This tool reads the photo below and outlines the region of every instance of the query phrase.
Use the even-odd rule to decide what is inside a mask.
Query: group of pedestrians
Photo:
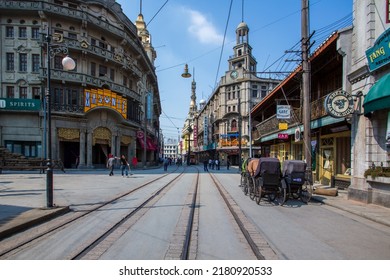
[[[113,176],[114,174],[114,169],[116,161],[118,158],[120,161],[120,168],[122,176],[123,177],[127,176],[125,177],[129,178],[129,174],[132,175],[130,165],[125,156],[126,155],[121,155],[121,157],[120,158],[110,154],[107,162],[106,166],[109,170],[109,176]],[[135,167],[137,159],[135,157],[135,161],[133,157],[133,164]]]
[[[212,160],[214,159],[208,159],[210,160],[205,159],[203,162],[204,166],[204,171],[209,171],[209,168],[213,170],[216,169],[216,170],[220,170],[220,160],[218,159]],[[229,170],[230,166],[230,162],[228,158],[227,160],[227,170]]]

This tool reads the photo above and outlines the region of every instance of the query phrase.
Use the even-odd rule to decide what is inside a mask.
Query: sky
[[[160,118],[160,126],[165,140],[170,139],[178,139],[189,111],[191,91],[191,84],[194,78],[196,85],[196,101],[199,109],[199,103],[202,99],[207,101],[222,77],[228,69],[228,62],[229,56],[233,55],[233,48],[235,44],[235,31],[240,22],[244,21],[249,26],[249,43],[252,48],[252,54],[256,59],[258,72],[287,72],[293,70],[297,65],[296,60],[301,58],[299,53],[301,33],[301,0],[157,0],[142,0],[142,12],[148,30],[151,35],[151,42],[157,53],[155,64],[162,110]],[[313,44],[312,51],[328,37],[333,31],[352,25],[352,16],[353,0],[309,0],[309,33],[314,35],[310,38]],[[134,23],[140,11],[140,0],[117,0],[126,16]],[[186,63],[192,76],[188,79],[181,77]],[[271,77],[283,79],[283,74]],[[262,73],[258,73],[264,77],[270,77]]]

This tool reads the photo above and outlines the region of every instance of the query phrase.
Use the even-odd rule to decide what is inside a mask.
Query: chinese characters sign
[[[110,90],[106,89],[84,89],[84,112],[87,112],[92,109],[98,107],[107,107],[112,109],[120,113],[124,119],[126,118],[127,110],[127,100],[121,96]]]

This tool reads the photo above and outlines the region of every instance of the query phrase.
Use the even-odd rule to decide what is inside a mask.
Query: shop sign
[[[348,93],[345,91],[341,90],[330,93],[326,98],[325,101],[325,109],[328,114],[333,117],[338,118],[345,117],[353,113],[354,111],[353,96]]]
[[[278,133],[278,139],[284,140],[288,140],[289,136],[289,134],[285,133]]]
[[[277,105],[277,119],[290,119],[291,115],[291,106],[289,105]]]
[[[127,115],[127,99],[121,96],[110,90],[106,89],[84,89],[84,111],[85,113],[94,108],[99,107],[107,107],[112,109],[116,111],[122,115],[122,117],[126,119]]]
[[[40,111],[41,107],[41,101],[38,99],[25,99],[5,98],[1,98],[0,101],[0,109],[10,110],[25,111]]]
[[[279,130],[287,130],[288,128],[288,124],[286,123],[279,123]]]
[[[366,51],[366,55],[368,62],[369,69],[371,72],[386,65],[390,63],[390,45],[389,41],[390,37],[390,28],[383,33],[378,37],[373,46],[367,50]]]

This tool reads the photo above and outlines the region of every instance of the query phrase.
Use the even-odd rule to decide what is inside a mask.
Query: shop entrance
[[[334,138],[325,138],[321,139],[322,144],[326,144],[320,147],[320,155],[319,161],[320,159],[319,170],[319,177],[321,184],[326,185],[330,185],[331,179],[333,175],[334,177],[335,172],[334,157],[335,156],[334,152],[334,148],[333,141],[334,143]]]
[[[62,160],[65,168],[76,168],[78,164],[79,160],[79,150],[80,146],[79,142],[60,141],[60,157]]]

